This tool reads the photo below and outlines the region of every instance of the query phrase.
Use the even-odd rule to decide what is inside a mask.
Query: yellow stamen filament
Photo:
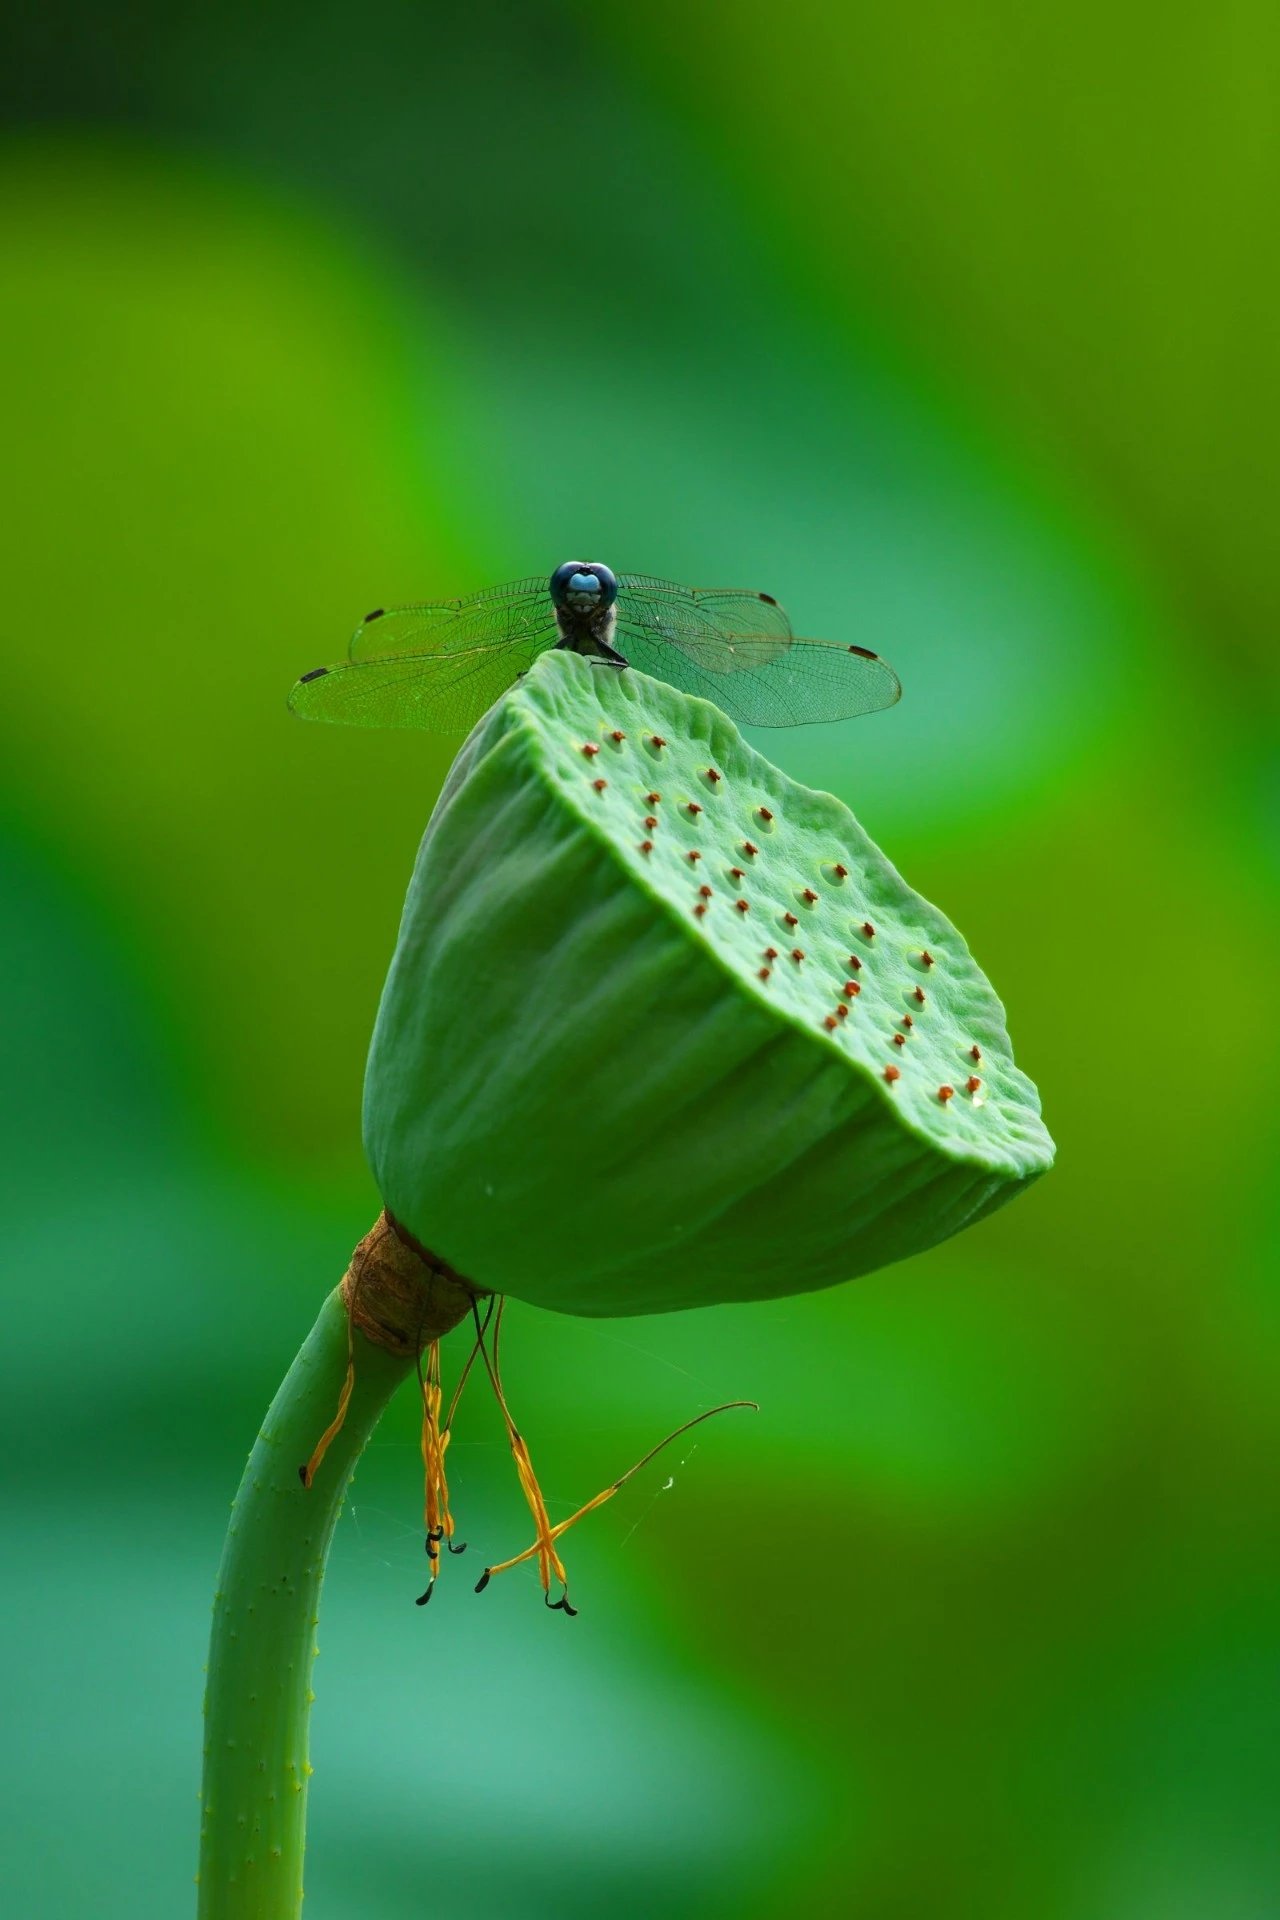
[[[698,1414],[669,1434],[614,1482],[585,1504],[572,1515],[551,1528],[549,1538],[553,1542],[582,1518],[607,1502],[637,1473],[668,1445],[696,1425],[718,1414],[737,1408],[745,1408],[758,1411],[758,1404],[746,1399],[723,1404]],[[532,1546],[504,1562],[496,1564],[486,1570],[491,1577],[522,1563],[541,1549],[536,1541]]]
[[[568,1518],[552,1526],[526,1445],[512,1420],[502,1387],[498,1343],[505,1298],[498,1305],[494,1331],[492,1362],[480,1331],[477,1342],[505,1422],[520,1481],[534,1521],[537,1537],[531,1546],[507,1560],[484,1569],[480,1585],[481,1589],[494,1576],[537,1556],[540,1582],[545,1597],[549,1595],[552,1572],[566,1591],[558,1605],[571,1612],[567,1605],[567,1577],[554,1543],[573,1525],[612,1498],[635,1475],[676,1439],[707,1419],[736,1408],[758,1409],[758,1404],[747,1400],[734,1401],[706,1410],[683,1423],[643,1455],[628,1470]]]
[[[509,1410],[502,1385],[500,1363],[500,1332],[506,1302],[504,1297],[498,1302],[494,1324],[491,1359],[477,1315],[478,1345],[503,1418],[521,1486],[535,1524],[537,1539],[529,1554],[538,1554],[540,1580],[545,1595],[549,1595],[552,1573],[565,1586],[566,1580],[563,1564],[554,1549],[552,1528],[526,1443],[516,1427]],[[486,1581],[491,1570],[486,1569]]]
[[[300,1469],[299,1476],[304,1487],[309,1489],[331,1443],[343,1426],[353,1390],[355,1373],[354,1356],[354,1302],[355,1286],[347,1290],[347,1367],[334,1418],[317,1443],[308,1462]]]
[[[452,1542],[456,1527],[450,1507],[445,1461],[454,1416],[479,1348],[479,1336],[464,1366],[452,1396],[443,1424],[439,1421],[442,1397],[439,1338],[428,1343],[425,1369],[420,1351],[417,1364],[423,1408],[421,1446],[424,1471],[424,1526],[426,1534],[426,1548],[431,1568],[428,1587],[418,1604],[426,1604],[439,1571],[439,1541]],[[494,1310],[491,1302],[484,1326]]]

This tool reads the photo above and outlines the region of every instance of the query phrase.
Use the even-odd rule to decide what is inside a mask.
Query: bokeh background
[[[282,705],[297,672],[338,656],[366,605],[462,592],[588,551],[630,569],[773,591],[803,631],[872,644],[900,669],[902,706],[854,725],[758,738],[792,775],[841,793],[912,880],[958,921],[1005,998],[1020,1060],[1040,1083],[1061,1161],[1027,1199],[944,1248],[843,1290],[775,1305],[596,1325],[513,1309],[509,1381],[555,1513],[567,1512],[689,1412],[749,1394],[763,1413],[702,1428],[573,1538],[576,1622],[544,1613],[528,1568],[477,1600],[459,1572],[424,1616],[412,1395],[379,1431],[339,1528],[320,1633],[308,1914],[458,1920],[792,1914],[898,1920],[1250,1920],[1277,1914],[1278,1435],[1272,735],[1277,644],[1277,26],[1271,7],[883,8],[660,0],[618,11],[571,0],[182,6],[49,0],[19,16],[0,74],[0,325],[4,431],[0,859],[3,1522],[9,1616],[0,1783],[8,1909],[29,1919],[173,1916],[192,1898],[204,1635],[225,1513],[262,1409],[376,1205],[357,1131],[363,1055],[414,849],[455,742],[298,727]],[[450,1458],[464,1531],[491,1558],[528,1531],[494,1410],[478,1393]]]

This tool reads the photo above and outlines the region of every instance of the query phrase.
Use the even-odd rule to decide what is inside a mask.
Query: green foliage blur
[[[872,644],[901,672],[902,706],[853,725],[757,738],[792,775],[841,793],[911,879],[959,923],[1006,1000],[1019,1060],[1039,1081],[1061,1160],[1028,1198],[943,1249],[828,1296],[603,1326],[513,1309],[507,1371],[556,1518],[684,1417],[724,1397],[758,1398],[760,1417],[704,1426],[567,1542],[580,1619],[546,1615],[528,1567],[476,1599],[461,1561],[425,1617],[412,1396],[375,1441],[339,1530],[320,1634],[308,1915],[472,1919],[804,1914],[872,1920],[1255,1920],[1278,1913],[1275,1043],[1266,979],[1276,938],[1269,788],[1277,634],[1276,17],[1255,0],[1219,11],[871,8],[555,4],[104,7],[57,0],[26,16],[0,72],[0,359],[5,427],[0,902],[6,1614],[2,1904],[27,1920],[181,1913],[195,1862],[201,1668],[220,1534],[255,1422],[376,1204],[358,1140],[362,1059],[415,845],[455,742],[296,726],[282,704],[296,673],[337,657],[366,606],[458,593],[585,553],[631,569],[776,593],[802,631]],[[496,1412],[477,1391],[449,1456],[461,1529],[489,1559],[528,1543]]]

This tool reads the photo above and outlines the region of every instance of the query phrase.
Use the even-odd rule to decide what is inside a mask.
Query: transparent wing
[[[716,644],[751,638],[759,647],[770,641],[775,654],[785,651],[793,635],[785,610],[770,596],[743,588],[692,589],[646,576],[620,575],[619,616],[692,653],[706,671],[734,671],[732,658],[725,658]]]
[[[536,635],[545,627],[554,629],[555,618],[545,578],[527,578],[484,590],[479,594],[456,600],[374,610],[363,619],[349,643],[348,658],[353,661],[430,651],[460,652]]]
[[[679,635],[656,632],[652,625],[619,617],[616,645],[635,668],[711,701],[739,725],[776,726],[836,721],[886,708],[901,698],[901,684],[889,664],[867,649],[836,643],[793,638],[782,648],[776,639],[713,637],[690,628]]]
[[[556,637],[554,622],[549,631],[461,652],[435,652],[353,661],[315,670],[295,683],[287,704],[301,718],[366,727],[411,728],[443,732],[468,731]]]

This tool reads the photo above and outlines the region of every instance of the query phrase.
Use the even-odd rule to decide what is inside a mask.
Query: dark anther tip
[[[455,1544],[450,1541],[446,1543],[448,1550],[451,1554],[460,1555],[466,1552],[467,1548],[467,1542]]]
[[[383,616],[385,609],[380,607],[368,613],[364,617],[364,624],[367,624]]]
[[[489,1569],[485,1569],[476,1585],[474,1590],[477,1594],[483,1592],[490,1580],[491,1574]]]
[[[549,1610],[562,1612],[571,1617],[577,1617],[578,1610],[568,1603],[567,1592],[555,1602],[551,1602],[548,1595],[544,1593],[544,1603]]]
[[[428,1530],[427,1537],[428,1541],[440,1541],[444,1536],[444,1527],[440,1525]]]
[[[330,670],[326,667],[319,667],[319,668],[309,671],[301,676],[301,682],[304,683],[310,682],[320,677],[324,677]]]
[[[428,1586],[424,1593],[417,1597],[414,1604],[419,1607],[423,1607],[429,1602],[433,1595],[435,1582],[433,1580]]]
[[[429,1538],[426,1542],[426,1552],[430,1560],[434,1562],[438,1560],[438,1547],[435,1541]]]

